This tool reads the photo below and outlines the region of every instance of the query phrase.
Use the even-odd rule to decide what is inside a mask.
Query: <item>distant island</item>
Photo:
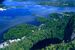
[[[58,0],[43,0],[45,1],[39,0],[11,0],[13,1],[17,1],[21,2],[26,1],[32,1],[37,3],[41,5],[45,5],[52,6],[59,6],[64,7],[65,6],[74,7],[75,5],[75,0],[60,0],[62,1]]]
[[[59,1],[55,2],[45,1],[46,2],[42,1],[44,2],[38,2],[38,4],[43,5],[53,6],[57,6],[64,7],[64,6],[67,7],[65,6],[74,7],[75,6],[75,2],[67,2],[69,1],[65,2]]]

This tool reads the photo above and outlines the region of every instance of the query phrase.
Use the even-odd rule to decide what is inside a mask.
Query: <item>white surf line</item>
[[[20,39],[19,38],[12,40],[7,40],[7,41],[0,44],[0,48],[4,48],[15,42],[18,42],[25,39],[25,36]]]
[[[0,8],[0,12],[1,11],[7,10],[8,9]]]

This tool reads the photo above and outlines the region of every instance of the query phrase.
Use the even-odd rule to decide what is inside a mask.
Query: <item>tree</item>
[[[32,30],[36,30],[38,28],[36,26],[27,24],[20,24],[22,25],[18,25],[14,27],[9,29],[5,34],[4,32],[4,36],[3,36],[5,40],[11,39],[20,38],[24,36],[29,36],[33,33]]]

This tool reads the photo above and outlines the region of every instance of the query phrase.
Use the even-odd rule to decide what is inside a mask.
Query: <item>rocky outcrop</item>
[[[39,49],[44,48],[49,45],[52,44],[57,44],[62,42],[63,41],[57,38],[51,38],[49,39],[45,39],[38,42],[31,47],[30,50],[35,50]]]
[[[64,30],[64,41],[66,42],[70,42],[72,39],[71,38],[74,28],[73,29],[74,25],[74,17],[72,16],[69,20]]]

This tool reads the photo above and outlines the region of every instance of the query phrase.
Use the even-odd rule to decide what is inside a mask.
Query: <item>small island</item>
[[[3,37],[7,42],[7,43],[10,45],[3,48],[0,49],[1,50],[57,50],[55,49],[59,50],[63,50],[61,49],[68,50],[74,50],[75,48],[75,40],[74,39],[75,37],[72,38],[73,34],[72,36],[73,33],[75,34],[75,13],[73,12],[65,12],[61,13],[53,13],[49,14],[47,18],[42,17],[38,17],[36,20],[41,23],[39,26],[34,25],[30,24],[22,23],[24,24],[17,25],[8,29],[9,30],[5,33],[4,33]],[[11,43],[9,42],[10,38],[12,40],[16,39],[20,39],[20,41]],[[45,43],[49,45],[43,47],[43,48],[40,48],[40,45],[38,44],[42,44],[42,43],[46,44]],[[69,29],[73,29],[72,32],[72,33],[69,33],[71,30],[68,32]],[[44,43],[44,41],[42,40],[46,40],[46,42]],[[52,40],[55,42],[51,42]],[[48,42],[49,40],[50,41],[49,44]],[[68,27],[66,26],[71,25]],[[65,37],[68,36],[67,38]],[[39,47],[36,46],[38,45]],[[69,21],[69,25],[68,23]],[[41,45],[41,47],[43,46]],[[65,33],[66,32],[68,33]],[[23,37],[25,38],[22,38]]]
[[[61,0],[63,1],[58,0],[56,1],[51,2],[53,1],[44,1],[38,2],[39,5],[43,5],[50,6],[55,6],[60,7],[58,6],[63,7],[74,7],[75,5],[75,1],[71,1]]]

